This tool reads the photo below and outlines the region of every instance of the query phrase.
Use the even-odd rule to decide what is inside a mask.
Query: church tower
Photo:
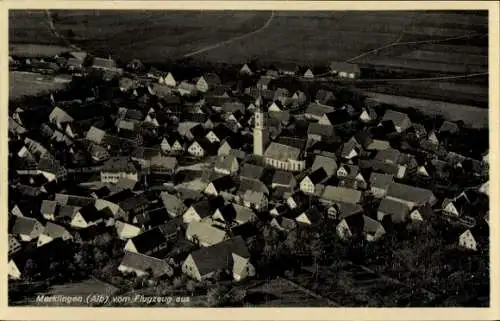
[[[253,141],[253,145],[254,155],[262,156],[269,142],[269,132],[267,128],[267,115],[266,108],[260,105],[255,112],[254,119]]]

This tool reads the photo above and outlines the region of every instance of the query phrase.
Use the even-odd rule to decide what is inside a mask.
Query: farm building
[[[352,79],[361,77],[360,76],[360,69],[358,65],[344,62],[337,62],[335,61],[330,63],[329,68],[330,68],[330,72],[338,75],[338,77],[344,78],[348,78]]]

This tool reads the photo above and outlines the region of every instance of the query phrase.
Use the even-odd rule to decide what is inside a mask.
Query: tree
[[[222,306],[227,300],[226,294],[229,290],[227,286],[216,285],[216,286],[208,290],[207,295],[207,303],[209,307],[215,307]]]
[[[319,272],[319,262],[321,259],[324,253],[324,247],[322,242],[318,233],[314,233],[313,235],[313,239],[311,241],[311,254],[313,258],[313,262],[315,266],[316,270],[315,272],[316,282]]]
[[[38,266],[37,265],[33,259],[28,259],[25,264],[24,269],[24,274],[26,278],[26,279],[31,280],[35,277],[37,270]]]

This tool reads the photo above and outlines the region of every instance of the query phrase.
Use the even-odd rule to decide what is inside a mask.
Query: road
[[[47,18],[48,25],[50,30],[56,37],[60,39],[68,45],[68,46],[77,51],[83,51],[82,49],[75,45],[70,43],[66,38],[59,33],[55,27],[53,17],[50,11],[51,10],[45,10],[45,11]]]
[[[190,53],[184,55],[183,57],[189,57],[197,55],[207,51],[212,50],[217,48],[231,43],[248,37],[263,31],[267,28],[268,28],[275,16],[275,12],[273,11],[272,10],[271,15],[264,25],[259,28],[255,30],[239,36],[234,37],[224,41],[219,42],[215,44],[202,48]]]
[[[369,55],[377,53],[382,50],[397,46],[405,45],[422,44],[437,43],[468,38],[473,37],[479,36],[481,37],[485,35],[483,34],[474,33],[460,36],[456,36],[442,39],[427,40],[400,42],[404,33],[395,41],[385,45],[368,51],[360,54],[354,57],[348,59],[344,62],[352,62],[359,59]]]

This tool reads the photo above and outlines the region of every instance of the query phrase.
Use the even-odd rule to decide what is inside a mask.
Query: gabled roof
[[[393,181],[394,177],[393,175],[380,173],[372,172],[370,177],[370,181],[371,187],[374,187],[383,189],[387,189],[389,186]]]
[[[453,134],[457,133],[459,129],[456,123],[455,123],[448,121],[445,120],[440,128],[438,132],[441,133],[446,133]]]
[[[122,172],[133,173],[137,172],[137,169],[133,162],[127,157],[113,157],[106,161],[101,170],[101,172]]]
[[[300,148],[298,148],[284,144],[276,142],[272,142],[266,149],[264,155],[265,157],[279,160],[283,161],[294,160],[298,160],[302,152]]]
[[[366,129],[363,130],[359,131],[352,137],[356,140],[356,142],[359,144],[364,148],[365,148],[373,141],[372,136],[370,130]]]
[[[120,207],[126,212],[132,211],[139,207],[146,206],[150,202],[145,194],[140,194],[133,197],[128,198],[119,202]]]
[[[95,199],[91,197],[76,195],[58,193],[54,195],[54,199],[58,204],[62,205],[75,206],[79,206],[81,207],[95,204]]]
[[[239,139],[234,138],[236,137],[232,137],[235,135],[224,138],[225,139],[221,142],[221,146],[226,143],[232,148],[230,149],[237,149],[241,147],[242,145],[242,141]]]
[[[157,227],[146,231],[130,239],[139,253],[144,253],[149,251],[168,242],[165,236],[162,232],[160,228]]]
[[[216,206],[208,200],[207,199],[203,199],[191,205],[198,215],[199,217],[203,219],[203,218],[211,216],[213,213],[219,206]]]
[[[405,220],[409,213],[409,207],[404,203],[393,200],[388,198],[384,198],[380,203],[378,210],[380,212],[391,215],[393,217],[393,221],[401,222]]]
[[[42,234],[50,237],[54,239],[61,237],[62,237],[69,232],[63,227],[59,225],[55,224],[51,222],[47,222],[47,223],[42,233]]]
[[[129,267],[135,269],[133,270],[146,271],[151,270],[153,275],[153,276],[157,277],[165,275],[171,276],[173,273],[173,271],[169,264],[164,260],[153,257],[139,253],[125,251],[125,255],[121,261],[120,266],[124,266]]]
[[[203,78],[207,83],[210,86],[220,85],[221,84],[221,80],[219,76],[217,74],[213,73],[206,73],[202,75]]]
[[[235,182],[233,180],[230,176],[223,176],[221,177],[216,179],[211,182],[211,183],[216,190],[219,191],[224,190],[228,190],[234,187],[235,186]]]
[[[340,110],[335,110],[324,114],[324,117],[327,117],[329,121],[332,125],[341,124],[348,122],[351,118],[351,117],[347,111],[343,109],[338,109]]]
[[[20,234],[29,235],[33,230],[37,224],[41,224],[36,219],[27,217],[16,217],[15,222],[12,229],[11,234],[18,235]]]
[[[415,209],[416,210],[418,210],[420,214],[421,214],[424,219],[429,218],[431,218],[434,214],[434,212],[431,205],[427,203],[426,204],[422,206]]]
[[[361,214],[355,214],[357,215],[352,215],[345,218],[345,220],[349,227],[353,235],[372,234],[376,233],[378,229],[383,228],[381,223],[365,215]]]
[[[412,202],[423,205],[428,202],[433,200],[435,197],[432,191],[430,190],[393,182],[389,187],[387,194],[387,196],[394,197],[394,198]]]
[[[226,268],[233,269],[235,263],[233,254],[246,259],[250,258],[250,254],[242,237],[237,236],[230,239],[208,247],[201,248],[191,253],[191,256],[201,276],[203,276],[215,271]]]
[[[311,170],[314,171],[320,168],[324,169],[328,176],[335,174],[337,167],[336,159],[331,157],[327,157],[322,155],[316,155],[314,159],[314,161],[311,167]]]
[[[238,191],[238,194],[243,194],[247,192],[245,191],[251,191],[259,193],[263,193],[265,195],[269,195],[269,190],[265,183],[260,180],[252,179],[242,179],[240,183]]]
[[[320,124],[318,123],[310,123],[307,131],[308,135],[317,135],[324,136],[328,137],[333,135],[334,133],[334,129],[332,126]]]
[[[397,164],[399,163],[402,155],[400,151],[396,149],[390,148],[389,149],[383,150],[378,151],[374,159],[379,161],[392,163]]]
[[[286,171],[276,170],[272,178],[272,182],[275,184],[286,185],[290,185],[294,179],[294,177],[293,173]]]
[[[362,194],[360,191],[348,188],[339,187],[335,186],[326,186],[321,197],[323,199],[335,202],[356,203],[360,203]]]
[[[333,70],[342,72],[355,73],[359,73],[360,71],[360,69],[358,65],[344,62],[336,61],[332,61],[329,66],[330,70]]]
[[[235,156],[231,155],[221,155],[216,160],[214,168],[219,169],[231,170],[232,164],[236,161],[237,163],[237,160]]]
[[[222,111],[228,113],[234,113],[238,111],[240,112],[244,112],[245,110],[245,106],[242,102],[236,101],[226,101],[222,106]]]
[[[242,168],[240,173],[240,177],[248,178],[251,179],[260,180],[264,174],[265,168],[261,166],[248,163],[245,163]]]
[[[305,209],[304,211],[296,212],[299,214],[296,218],[297,219],[300,215],[305,214],[310,222],[314,225],[319,223],[323,221],[323,217],[320,212],[316,206],[313,206],[313,207]]]
[[[346,171],[347,175],[347,177],[351,177],[353,178],[357,176],[359,172],[359,168],[357,165],[345,164],[341,164],[338,169],[342,168]]]
[[[213,226],[206,222],[191,221],[188,226],[186,232],[186,237],[191,237],[196,236],[199,241],[204,244],[213,245],[222,242],[225,238],[227,234],[223,229]]]
[[[219,124],[212,129],[212,132],[221,140],[226,139],[224,138],[229,137],[233,134],[231,130],[226,126],[222,124]]]
[[[83,217],[86,222],[92,222],[99,221],[97,220],[104,218],[100,215],[102,214],[93,206],[85,206],[87,207],[82,207],[79,211],[80,215]]]
[[[106,132],[105,131],[93,126],[89,129],[89,130],[86,135],[86,139],[91,141],[97,144],[100,144],[103,140],[106,134]]]
[[[380,122],[390,121],[396,126],[400,126],[406,119],[410,120],[407,114],[400,112],[388,109],[385,113]]]
[[[323,168],[319,168],[307,176],[313,184],[317,184],[321,182],[327,178],[328,176],[326,172]]]
[[[308,106],[305,112],[306,114],[310,114],[314,115],[318,117],[321,117],[326,114],[332,112],[334,112],[335,108],[331,106],[318,104],[316,103],[311,102]]]

